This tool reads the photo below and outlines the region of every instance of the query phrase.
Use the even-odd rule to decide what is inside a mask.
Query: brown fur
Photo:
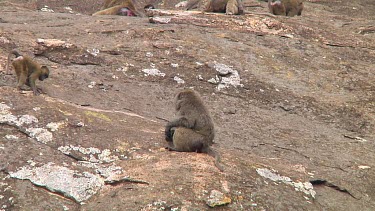
[[[142,17],[145,15],[138,10],[137,10],[134,4],[133,0],[105,0],[104,4],[101,10],[93,14],[94,15],[117,15],[119,14],[121,9],[123,8],[127,8],[133,12],[136,16],[140,16]]]
[[[277,0],[274,2],[271,1],[273,0],[268,0],[268,5],[270,13],[274,14],[275,15],[281,15],[288,16],[292,17],[296,15],[300,16],[304,7],[303,2],[303,0]]]
[[[215,164],[219,170],[223,171],[223,169],[219,163],[220,161],[220,157],[218,153],[209,147],[213,144],[214,135],[215,134],[213,121],[209,112],[198,93],[192,90],[183,90],[176,97],[176,109],[178,117],[167,124],[165,130],[165,134],[166,140],[169,144],[168,149],[172,151],[187,152],[207,153],[215,158]]]
[[[212,12],[225,13],[231,15],[236,15],[243,14],[243,6],[241,0],[210,0],[206,6],[206,7],[204,11],[207,12]]]
[[[186,8],[184,9],[188,10],[195,9],[199,7],[200,7],[200,6],[204,0],[188,0],[187,5],[186,3]]]
[[[35,81],[38,79],[42,81],[47,78],[49,77],[49,70],[46,66],[42,66],[40,65],[29,57],[20,55],[16,50],[12,50],[9,54],[8,56],[7,71],[8,71],[10,61],[10,57],[15,54],[16,58],[12,61],[12,64],[15,70],[17,77],[17,88],[20,89],[24,89],[23,86],[25,85],[30,86],[35,96],[36,95],[38,95],[42,92],[41,89],[36,87],[36,85]]]
[[[244,14],[244,8],[241,0],[208,0],[205,6],[204,12],[227,13],[225,14],[232,15],[237,15]],[[187,4],[186,9],[187,10],[193,9],[199,7],[199,5],[205,0],[189,0]]]

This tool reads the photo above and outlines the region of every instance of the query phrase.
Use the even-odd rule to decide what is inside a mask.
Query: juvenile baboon
[[[237,15],[244,14],[244,8],[241,0],[208,0],[203,11],[206,12],[225,13],[229,15]],[[186,7],[186,10],[194,9],[200,6],[198,5],[204,3],[204,0],[188,0]]]
[[[167,124],[165,130],[165,138],[169,145],[167,148],[172,151],[207,153],[215,158],[215,164],[219,170],[223,171],[223,168],[220,164],[220,157],[218,153],[209,147],[213,144],[215,134],[213,121],[209,112],[198,93],[192,90],[187,89],[177,94],[175,101],[175,107],[177,114],[177,118],[168,123]]]
[[[281,15],[288,16],[292,17],[296,15],[300,16],[304,7],[303,4],[303,0],[277,0],[273,2],[271,1],[273,0],[268,0],[268,5],[270,13],[276,15]]]
[[[207,4],[205,10],[203,11],[208,12],[226,13],[228,15],[240,15],[244,13],[244,10],[243,5],[241,0],[210,0]]]
[[[134,4],[133,0],[105,0],[104,4],[101,10],[93,14],[94,15],[123,15],[125,14],[124,11],[128,14],[134,14],[135,17],[136,16],[144,16],[144,14],[137,10]],[[130,10],[131,12],[131,13],[130,13],[126,12],[126,10]],[[128,16],[133,16],[134,15],[127,15]]]
[[[12,64],[15,70],[17,77],[17,88],[19,89],[23,89],[23,85],[27,85],[27,86],[31,87],[32,91],[33,91],[34,95],[38,95],[42,93],[41,89],[36,87],[35,81],[38,79],[41,81],[49,77],[49,70],[46,66],[42,66],[37,63],[27,56],[23,56],[16,51],[17,50],[13,50],[9,53],[8,57],[7,68],[7,73],[9,70],[9,65],[11,58],[9,58],[13,55],[17,56],[16,57],[12,62]]]

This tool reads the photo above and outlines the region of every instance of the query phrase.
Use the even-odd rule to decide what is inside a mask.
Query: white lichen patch
[[[53,12],[55,11],[51,9],[46,5],[44,5],[44,7],[40,9],[40,11],[45,12],[55,13]]]
[[[5,139],[9,141],[14,141],[19,139],[19,137],[14,135],[7,135],[6,134]]]
[[[98,155],[99,162],[103,162],[107,163],[112,162],[120,159],[117,156],[111,155],[111,151],[108,149],[106,149],[104,150],[99,154]]]
[[[0,114],[4,114],[2,115],[6,114],[10,114],[12,112],[8,111],[10,110],[10,107],[7,105],[3,103],[0,103]]]
[[[147,204],[146,206],[141,209],[142,210],[167,210],[168,205],[166,201],[158,200],[159,201],[155,201],[152,203]]]
[[[256,169],[257,173],[263,177],[264,177],[276,182],[276,181],[291,182],[292,180],[288,177],[279,175],[272,171],[268,169],[262,168],[258,168],[260,169]]]
[[[118,166],[112,165],[113,166],[106,167],[102,166],[98,166],[98,168],[96,168],[96,172],[101,175],[101,176],[107,180],[111,180],[116,178],[115,177],[118,175],[121,175],[123,173],[123,169],[122,168]]]
[[[37,123],[38,121],[38,120],[35,116],[29,115],[22,115],[18,117],[14,115],[10,112],[10,107],[7,105],[3,103],[0,103],[0,123],[7,123],[11,125],[20,126],[27,124]]]
[[[220,79],[216,74],[215,78],[212,78],[208,80],[209,83],[214,84],[219,84],[220,83]]]
[[[142,72],[146,73],[143,75],[147,76],[151,75],[152,76],[159,76],[163,77],[167,74],[161,72],[157,69],[155,68],[151,68],[153,69],[143,69]]]
[[[34,168],[26,167],[22,167],[19,171],[15,172],[10,172],[10,177],[25,180],[29,180],[35,185],[44,187],[52,192],[60,193],[67,197],[74,199],[78,202],[82,202],[88,199],[99,191],[104,184],[103,180],[96,175],[86,172],[81,173],[81,172],[74,171],[65,167],[55,165],[51,162],[39,167]]]
[[[39,122],[37,121],[39,120],[35,117],[30,115],[23,115],[19,117],[19,118],[9,113],[7,114],[0,114],[0,123],[7,123],[12,125],[21,126],[25,124],[30,124]]]
[[[83,157],[84,160],[95,163],[109,163],[120,159],[117,157],[119,156],[111,155],[111,151],[108,149],[106,149],[102,151],[100,149],[92,147],[88,148],[80,147],[82,146],[76,146],[70,145],[68,146],[61,146],[57,149],[67,155],[68,155],[72,153],[72,151],[75,151],[80,153],[84,155],[88,155],[87,157]]]
[[[81,166],[94,169],[98,168],[100,164],[96,163],[94,163],[86,161],[80,161],[76,163],[73,163],[73,165],[77,166]]]
[[[118,176],[123,174],[123,169],[119,166],[117,166],[113,164],[109,166],[103,165],[104,164],[95,163],[84,161],[79,161],[77,164],[77,165],[82,166],[93,169],[95,169],[96,173],[97,173],[106,180],[114,180],[118,179]]]
[[[27,163],[29,163],[30,166],[35,166],[36,164],[36,162],[32,160],[28,160]]]
[[[25,124],[26,124],[38,123],[39,120],[34,116],[30,115],[23,115],[21,116],[20,116],[18,120],[18,124],[19,126]]]
[[[45,126],[52,131],[53,133],[53,131],[57,131],[61,126],[65,124],[65,122],[53,122],[49,123]]]
[[[92,147],[88,148],[80,147],[82,146],[75,146],[71,145],[67,146],[61,146],[57,149],[64,153],[69,155],[70,151],[77,151],[83,154],[97,154],[101,152],[101,150],[97,148]]]
[[[18,121],[18,118],[15,116],[11,114],[0,114],[0,123],[8,123],[13,125],[17,125]]]
[[[39,142],[46,144],[46,143],[51,142],[53,138],[52,133],[47,130],[43,128],[25,128],[25,125],[29,125],[34,123],[38,123],[38,119],[34,116],[30,115],[22,115],[18,117],[17,118],[14,114],[13,116],[10,111],[10,107],[2,103],[0,103],[0,123],[5,123],[9,125],[16,126],[17,126],[19,130],[21,130],[29,135],[29,137],[34,138]]]
[[[288,185],[290,185],[294,187],[296,191],[300,191],[306,194],[306,195],[310,195],[313,198],[315,198],[316,193],[313,189],[313,185],[309,182],[303,182],[305,183],[299,182],[294,182],[288,177],[279,175],[274,171],[264,168],[259,168],[255,170],[257,171],[257,173],[261,176],[271,180],[275,182],[282,182]]]
[[[243,87],[243,83],[242,85],[241,82],[240,76],[237,70],[235,70],[231,67],[220,63],[215,62],[209,66],[213,67],[218,73],[218,75],[208,81],[208,82],[213,83],[218,83],[217,89],[220,90],[227,88],[231,86],[236,87],[238,86]]]
[[[47,130],[48,129],[40,128],[29,128],[25,130],[29,135],[31,137],[36,139],[37,141],[45,144],[51,141],[52,141],[53,137],[52,133]]]
[[[305,183],[299,182],[291,182],[290,186],[291,185],[294,186],[294,187],[296,191],[300,191],[306,194],[307,195],[311,195],[313,199],[314,198],[315,198],[316,193],[313,189],[313,185],[309,182],[303,182]]]

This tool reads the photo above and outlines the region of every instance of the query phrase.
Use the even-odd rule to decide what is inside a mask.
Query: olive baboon
[[[292,17],[296,15],[300,16],[304,7],[303,2],[303,0],[277,0],[273,2],[272,0],[268,0],[268,5],[270,13],[275,15],[279,15],[290,16]]]
[[[41,89],[36,87],[35,81],[38,79],[41,81],[49,77],[49,70],[46,66],[42,66],[37,63],[27,56],[23,56],[16,51],[17,50],[13,50],[9,53],[8,58],[7,67],[6,71],[8,74],[9,70],[9,65],[11,58],[9,58],[13,55],[17,56],[16,57],[12,62],[12,64],[15,70],[17,77],[17,88],[20,89],[24,89],[23,86],[24,85],[30,86],[32,90],[34,94],[34,95],[38,95],[42,93]]]
[[[138,11],[134,5],[134,4],[133,0],[105,0],[104,4],[100,11],[97,12],[92,15],[115,15],[134,16],[144,16],[144,14],[142,12]]]
[[[220,164],[220,155],[210,147],[212,145],[215,134],[213,121],[209,112],[198,93],[192,90],[187,89],[177,94],[176,99],[175,107],[178,117],[167,124],[165,130],[165,138],[169,145],[167,148],[172,151],[207,153],[215,158],[215,164],[219,170],[223,171],[223,168]]]
[[[208,1],[205,6],[204,12],[208,12],[225,13],[229,15],[237,15],[244,14],[244,8],[241,0],[208,0]],[[186,10],[197,8],[200,3],[201,5],[203,0],[189,0],[186,6]]]

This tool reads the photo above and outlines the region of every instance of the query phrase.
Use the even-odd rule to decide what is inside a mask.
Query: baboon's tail
[[[222,173],[224,170],[224,169],[221,163],[221,158],[220,154],[216,151],[209,147],[208,147],[206,151],[207,154],[215,158],[215,165]]]
[[[10,74],[9,71],[9,65],[11,61],[11,56],[14,55],[16,56],[16,58],[21,56],[21,54],[19,54],[17,50],[13,49],[9,54],[8,56],[6,68],[6,72],[4,72],[8,75]]]

